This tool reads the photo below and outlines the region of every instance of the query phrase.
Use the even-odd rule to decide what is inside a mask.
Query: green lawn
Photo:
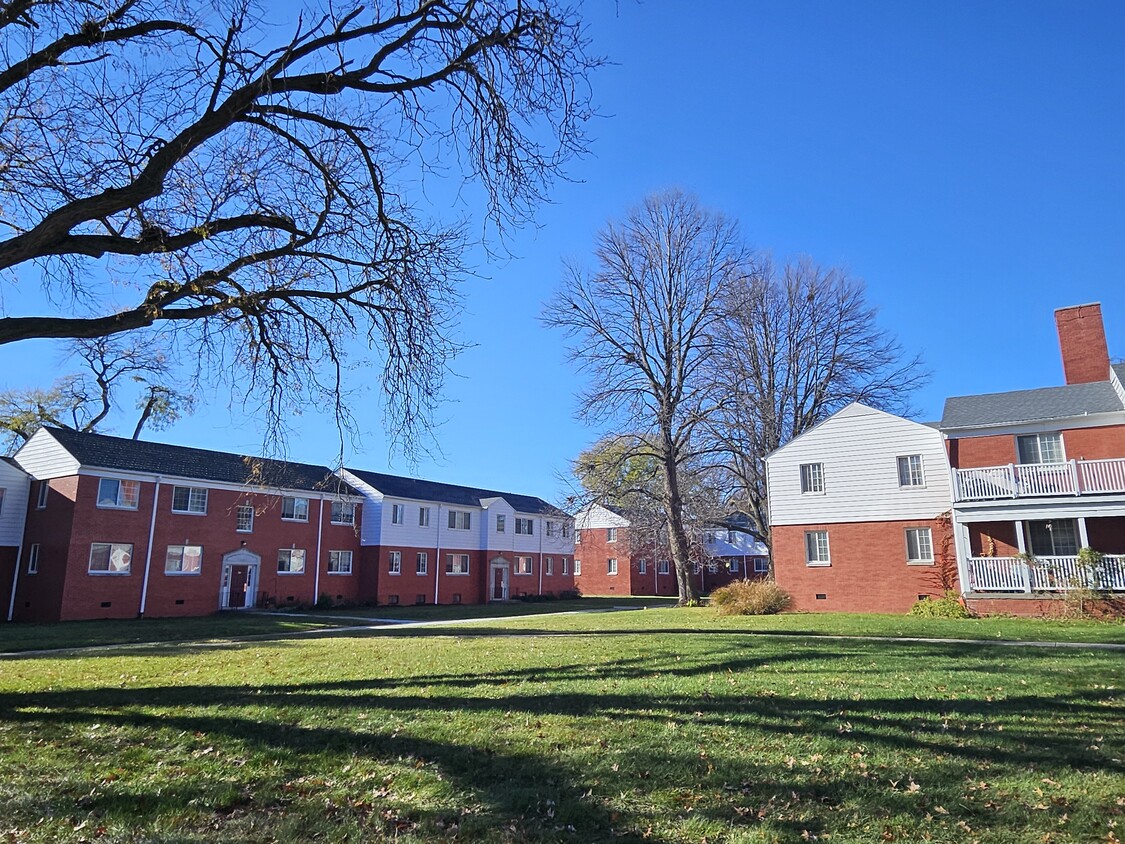
[[[1125,835],[1125,656],[1120,652],[938,643],[899,643],[745,634],[745,630],[818,632],[833,619],[816,616],[718,620],[707,611],[652,610],[623,613],[532,618],[454,628],[422,628],[203,647],[183,643],[142,650],[0,660],[0,840],[15,842],[267,842],[271,841],[712,842],[783,841],[1112,842]],[[848,632],[913,628],[902,620],[834,617]],[[1082,625],[1060,629],[1070,637],[1090,633]]]

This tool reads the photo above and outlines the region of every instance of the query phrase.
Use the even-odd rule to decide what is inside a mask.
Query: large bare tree
[[[426,423],[455,343],[449,332],[465,243],[460,221],[440,221],[417,207],[422,179],[451,181],[499,227],[524,221],[569,158],[584,149],[591,58],[575,13],[557,0],[385,0],[303,7],[279,25],[274,6],[255,0],[82,0],[14,0],[0,6],[0,268],[3,284],[41,285],[46,294],[39,312],[0,316],[0,344],[35,338],[94,338],[154,325],[177,327],[180,348],[197,348],[213,373],[240,365],[248,376],[231,379],[258,394],[275,422],[293,400],[338,400],[345,343],[356,335],[380,352],[390,426],[408,437]]]
[[[876,310],[867,303],[865,285],[841,268],[820,266],[806,258],[777,265],[764,256],[725,290],[721,305],[723,316],[714,354],[708,360],[710,379],[720,400],[707,419],[707,433],[729,476],[732,506],[749,517],[752,529],[767,543],[770,539],[764,457],[855,400],[898,413],[910,413],[910,394],[928,377],[918,357],[906,355],[896,338],[877,324]]]
[[[661,506],[667,521],[668,541],[682,604],[698,598],[691,576],[689,539],[685,525],[683,470],[697,459],[696,436],[712,402],[703,375],[712,352],[721,311],[718,306],[728,285],[741,274],[748,254],[732,221],[701,207],[694,198],[675,191],[649,197],[622,220],[608,225],[597,237],[595,253],[598,268],[592,272],[571,265],[558,296],[549,304],[544,316],[546,324],[563,329],[572,343],[570,356],[591,383],[581,398],[581,414],[590,422],[612,426],[628,456],[653,459],[659,468]]]

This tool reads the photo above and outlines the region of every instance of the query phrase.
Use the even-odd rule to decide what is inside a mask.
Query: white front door
[[[241,609],[255,607],[259,578],[260,556],[244,549],[224,555],[220,595],[220,609]]]

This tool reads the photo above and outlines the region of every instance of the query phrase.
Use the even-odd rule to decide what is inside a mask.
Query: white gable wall
[[[952,508],[949,465],[941,433],[934,429],[857,403],[850,405],[766,458],[771,525],[785,525],[930,519]],[[920,453],[923,460],[925,487],[899,487],[897,457]],[[823,463],[824,493],[801,493],[800,465],[810,463]]]
[[[15,453],[14,458],[19,465],[36,480],[40,480],[77,475],[80,464],[47,430],[40,429]]]
[[[363,494],[361,525],[361,545],[367,546],[380,544],[382,524],[383,494],[345,469],[341,469],[337,474],[348,484]]]
[[[629,520],[598,504],[591,504],[578,513],[575,519],[575,528],[581,530],[614,527],[628,527],[630,524]]]
[[[18,547],[22,543],[31,480],[25,472],[5,461],[0,461],[0,487],[3,491],[3,499],[0,505],[0,546]]]

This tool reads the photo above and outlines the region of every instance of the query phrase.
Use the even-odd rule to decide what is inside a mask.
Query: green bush
[[[954,591],[947,591],[942,597],[934,599],[925,599],[919,600],[912,606],[910,614],[914,616],[932,618],[972,618],[973,614],[962,602],[960,596]]]
[[[773,581],[761,580],[735,582],[711,592],[710,601],[720,615],[759,615],[774,614],[782,611],[790,605],[792,598]]]

